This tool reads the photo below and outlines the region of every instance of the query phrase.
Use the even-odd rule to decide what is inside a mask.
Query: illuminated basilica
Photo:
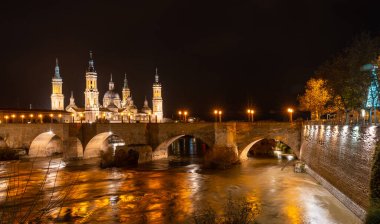
[[[63,81],[59,70],[58,59],[56,62],[55,73],[52,79],[51,109],[54,110],[66,111],[72,114],[69,122],[86,122],[90,123],[95,122],[128,123],[134,123],[139,122],[143,123],[154,122],[160,123],[164,121],[163,114],[163,101],[161,93],[162,87],[159,81],[159,75],[156,67],[155,79],[152,88],[153,88],[152,109],[149,106],[148,100],[145,98],[142,109],[138,110],[133,101],[131,91],[129,88],[126,74],[125,76],[121,96],[115,90],[115,85],[112,79],[112,73],[108,86],[108,91],[104,94],[101,105],[99,102],[99,92],[97,88],[97,73],[94,66],[94,61],[91,51],[88,68],[85,74],[86,86],[84,93],[85,104],[84,107],[77,107],[72,91],[69,104],[70,105],[64,106],[64,96],[62,92]]]

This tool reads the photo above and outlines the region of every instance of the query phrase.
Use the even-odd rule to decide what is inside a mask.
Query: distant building
[[[134,123],[137,122],[157,122],[159,123],[164,121],[162,91],[162,86],[159,80],[158,71],[156,67],[155,79],[153,86],[153,94],[152,103],[153,109],[150,108],[147,99],[145,98],[142,109],[139,111],[133,102],[131,91],[129,88],[126,74],[124,80],[121,97],[115,90],[115,84],[112,79],[112,74],[111,74],[108,86],[108,90],[104,95],[102,99],[102,104],[99,103],[99,92],[97,88],[97,77],[98,75],[95,69],[92,52],[90,52],[90,56],[88,68],[85,74],[86,83],[85,92],[84,90],[85,103],[84,107],[78,107],[75,103],[73,92],[71,92],[70,103],[65,109],[68,112],[72,114],[71,122],[104,122],[106,121],[115,123],[126,122]],[[51,97],[51,110],[64,110],[64,95],[62,93],[62,89],[63,81],[59,72],[58,60],[56,61],[55,73],[52,79],[52,85],[53,89]]]

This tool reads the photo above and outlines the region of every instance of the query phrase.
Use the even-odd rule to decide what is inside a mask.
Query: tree
[[[361,67],[366,64],[370,63],[375,64],[380,52],[380,37],[372,37],[367,33],[363,33],[354,39],[350,45],[339,54],[319,67],[315,73],[316,77],[328,80],[328,85],[333,91],[334,97],[340,97],[343,108],[346,113],[346,124],[348,121],[348,112],[354,110],[362,109],[366,100],[369,86],[371,81],[369,71],[362,71]]]
[[[327,108],[326,107],[327,103],[332,100],[332,95],[331,91],[327,87],[327,81],[323,79],[321,79],[311,78],[311,79],[307,81],[304,95],[300,96],[299,99],[300,105],[300,109],[304,111],[308,111],[312,113],[312,119],[319,120],[320,116],[324,113],[325,113]]]

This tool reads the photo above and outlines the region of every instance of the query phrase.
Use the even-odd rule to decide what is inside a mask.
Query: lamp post
[[[151,123],[151,112],[148,112],[149,123]]]
[[[253,122],[254,120],[254,116],[253,118],[255,111],[252,109],[248,109],[247,112],[248,117],[248,121]]]
[[[218,110],[214,110],[215,120],[215,122],[217,122],[218,112]]]
[[[182,110],[178,111],[179,121],[182,121],[182,111],[180,111]]]
[[[12,123],[15,123],[15,120],[14,120],[16,116],[17,115],[13,114],[11,115],[12,119]]]
[[[80,121],[82,124],[83,120],[83,113],[80,113]]]
[[[25,116],[23,113],[20,117],[21,117],[22,121],[22,123],[23,123]]]
[[[42,118],[42,114],[39,114],[38,116],[40,120],[41,125],[43,122]]]
[[[130,118],[131,114],[129,112],[128,115],[128,123],[131,123],[131,116]]]
[[[121,123],[125,123],[123,121],[124,112],[122,112],[121,115]]]
[[[33,121],[33,119],[34,115],[32,114],[29,115],[30,119],[31,124]]]
[[[7,115],[4,117],[6,121],[6,125],[8,122],[9,116]]]
[[[186,123],[187,122],[187,118],[188,112],[186,111],[184,111],[183,115],[184,113],[184,122]]]
[[[61,122],[62,124],[62,114],[58,114],[60,124]]]
[[[72,123],[74,123],[74,119],[75,115],[74,113],[71,114],[72,118]]]
[[[219,119],[219,123],[221,123],[222,111],[220,110],[218,111]]]
[[[290,123],[292,123],[292,119],[293,121],[292,116],[292,115],[294,111],[292,108],[288,108],[288,110],[287,110],[289,114],[289,119]]]
[[[50,120],[52,124],[53,122],[53,114],[48,115],[50,116]]]

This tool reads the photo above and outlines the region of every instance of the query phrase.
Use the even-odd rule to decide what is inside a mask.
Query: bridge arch
[[[193,137],[200,140],[204,143],[205,143],[210,149],[212,145],[201,137],[197,135],[191,134],[181,134],[173,137],[170,137],[164,141],[159,144],[154,150],[152,156],[152,160],[162,159],[164,158],[168,158],[169,152],[169,146],[177,140],[186,136]]]
[[[49,132],[45,132],[40,134],[35,138],[32,141],[30,146],[28,155],[31,157],[43,157],[50,156],[56,154],[61,154],[63,151],[63,143],[62,138],[50,131]]]
[[[123,141],[125,142],[124,140],[120,138],[120,136],[114,133],[110,132],[102,132],[104,133],[100,133],[93,137],[87,144],[84,151],[83,158],[83,159],[87,159],[97,157],[99,157],[101,151],[105,151],[108,149],[109,145],[108,141],[106,140],[113,136],[115,136],[119,138]]]
[[[251,142],[244,147],[243,148],[239,156],[240,161],[241,160],[245,160],[248,159],[248,154],[250,150],[251,150],[253,146],[262,141],[266,139],[269,140],[273,140],[277,142],[281,142],[284,145],[288,146],[290,149],[290,146],[286,143],[282,141],[275,138],[267,137],[260,137],[256,138]]]

